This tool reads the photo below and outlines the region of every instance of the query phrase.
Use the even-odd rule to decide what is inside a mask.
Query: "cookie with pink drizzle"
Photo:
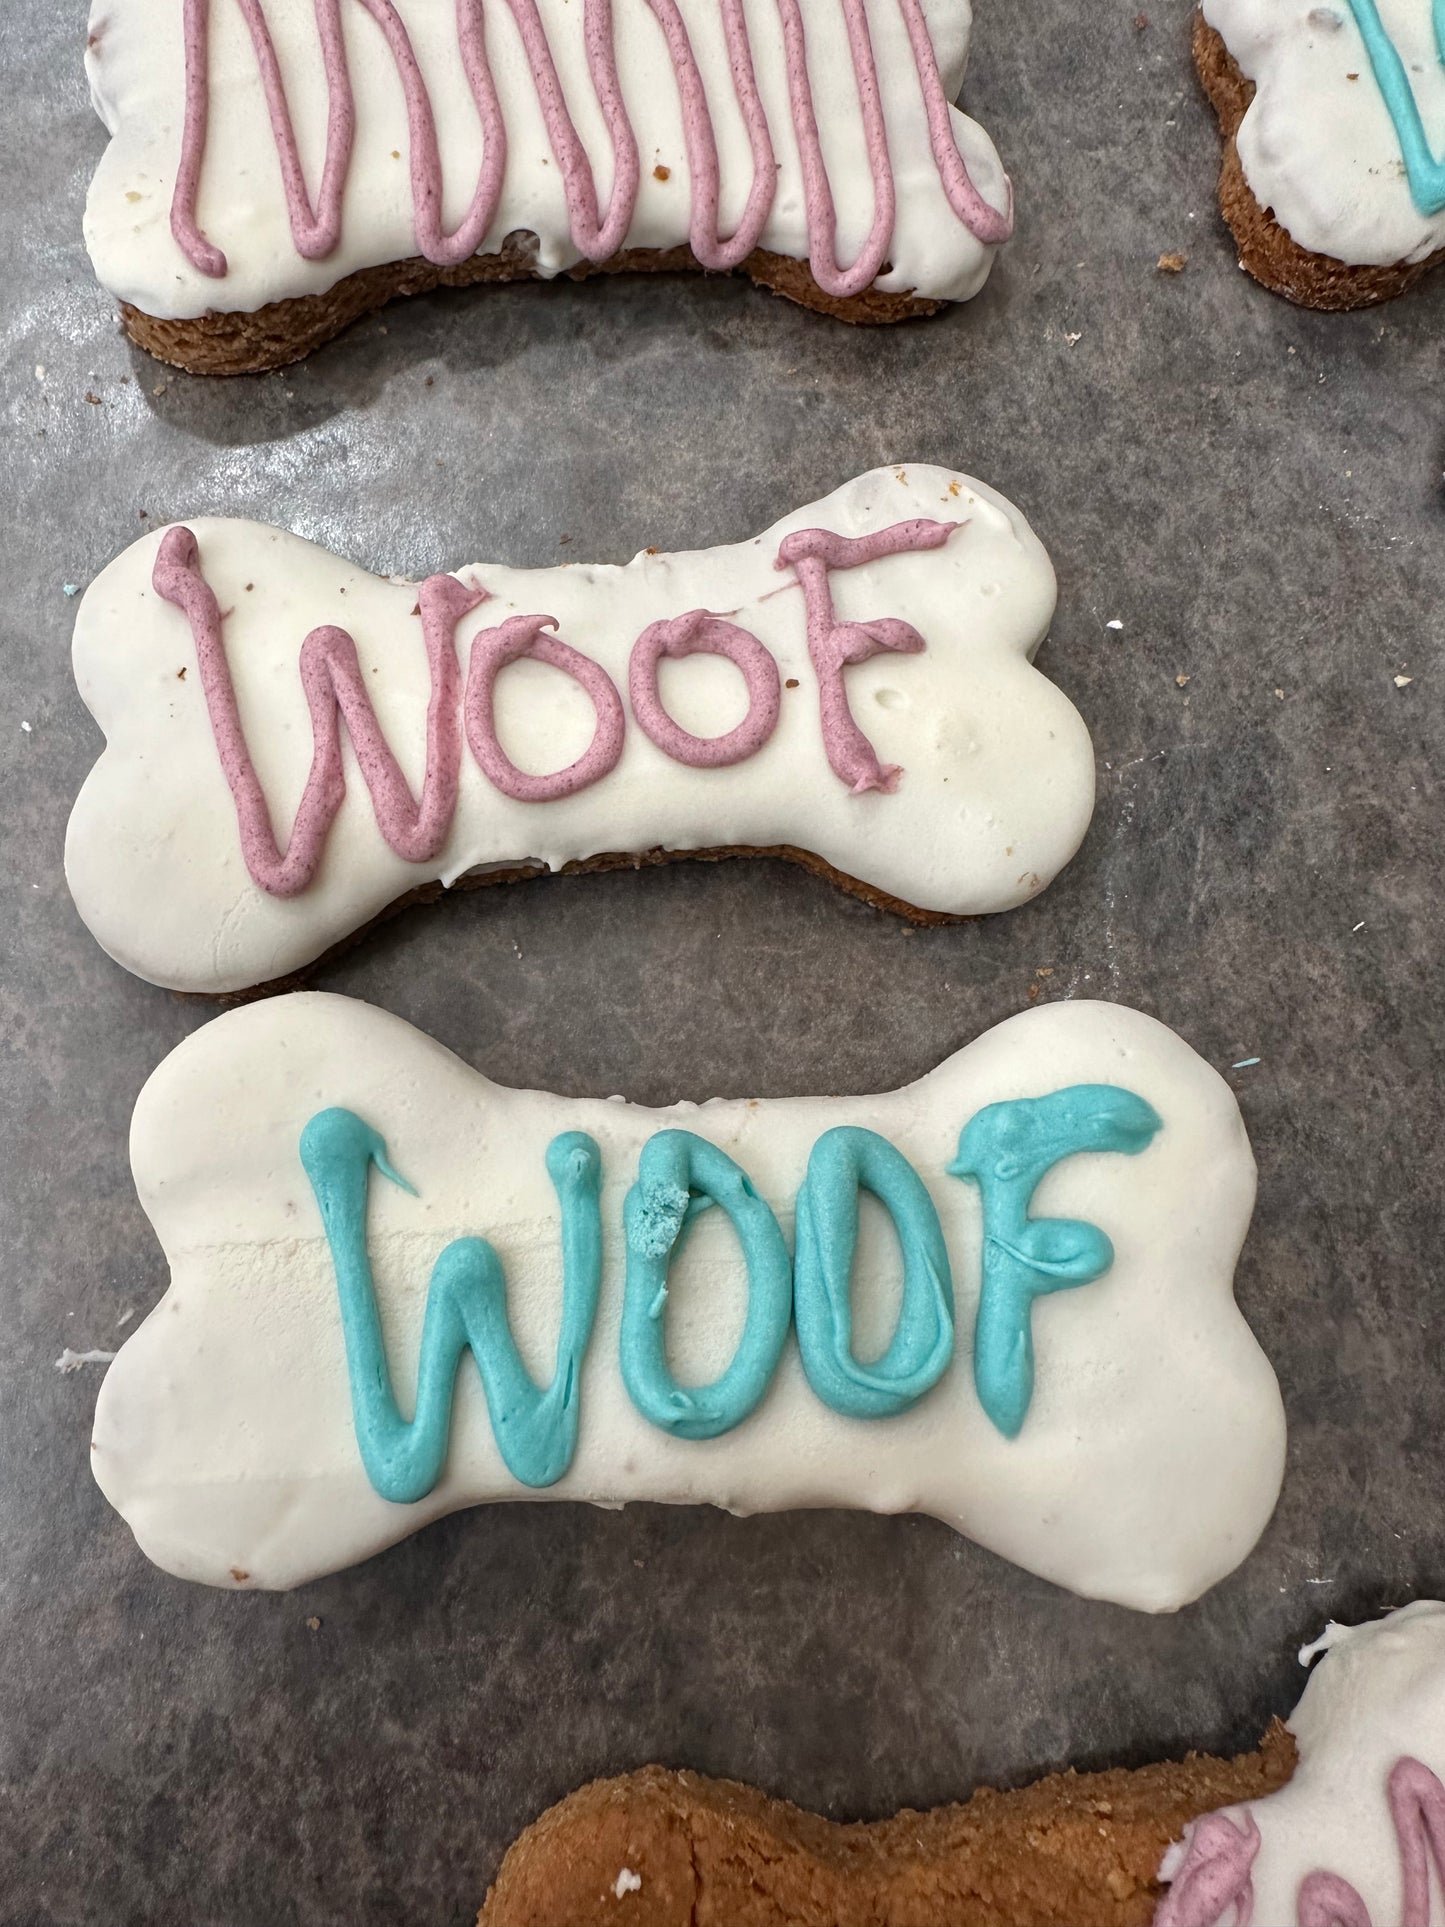
[[[1334,1624],[1300,1655],[1302,1664],[1322,1655],[1289,1722],[1298,1747],[1298,1765],[1289,1785],[1265,1798],[1207,1815],[1194,1822],[1165,1859],[1162,1875],[1172,1886],[1155,1914],[1154,1927],[1410,1927],[1441,1927],[1445,1920],[1445,1602],[1419,1601],[1373,1623],[1352,1627]]]
[[[887,321],[973,296],[1012,226],[1011,187],[989,138],[951,104],[962,78],[971,22],[965,0],[534,0],[94,0],[87,58],[93,98],[113,137],[89,191],[85,232],[99,280],[119,298],[130,334],[154,354],[201,373],[282,366],[395,295],[451,284],[629,268],[737,270],[808,305],[854,321]]]

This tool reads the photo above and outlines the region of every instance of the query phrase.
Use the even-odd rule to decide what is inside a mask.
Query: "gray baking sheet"
[[[0,1919],[14,1923],[437,1927],[469,1920],[511,1834],[579,1781],[656,1759],[747,1779],[838,1817],[872,1816],[1046,1771],[1248,1744],[1298,1693],[1294,1648],[1323,1624],[1445,1589],[1441,1037],[1438,1002],[1445,272],[1391,307],[1341,318],[1299,313],[1245,279],[1214,209],[1217,136],[1190,74],[1184,6],[982,0],[966,102],[995,136],[1017,184],[1020,229],[980,300],[929,323],[856,333],[731,280],[664,277],[436,295],[390,309],[291,372],[223,383],[167,372],[125,343],[78,238],[83,189],[104,141],[81,78],[82,0],[7,0],[3,11],[6,496],[0,763],[4,1330],[0,1369]],[[475,892],[389,923],[314,980],[396,1010],[498,1080],[641,1100],[866,1090],[907,1081],[1035,995],[1114,997],[1161,1016],[1233,1082],[1261,1164],[1261,1199],[1236,1289],[1283,1382],[1292,1435],[1282,1504],[1254,1556],[1196,1607],[1160,1620],[1071,1598],[924,1520],[512,1504],[454,1517],[360,1568],[286,1596],[220,1596],[153,1571],[88,1478],[88,1436],[99,1368],[59,1374],[62,1347],[112,1349],[161,1293],[164,1270],[127,1176],[128,1114],[146,1074],[212,1011],[130,980],[78,924],[60,870],[65,815],[100,742],[71,685],[67,593],[157,520],[217,511],[281,522],[381,570],[418,574],[487,558],[532,565],[739,539],[871,465],[896,458],[961,466],[1014,498],[1050,547],[1062,594],[1044,665],[1089,720],[1099,757],[1099,809],[1081,856],[1037,902],[997,920],[917,933],[776,862],[681,866]]]

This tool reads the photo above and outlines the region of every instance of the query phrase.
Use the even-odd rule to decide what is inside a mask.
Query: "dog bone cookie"
[[[1231,1760],[1192,1755],[1184,1762],[1080,1774],[1066,1771],[1011,1791],[982,1790],[963,1803],[868,1823],[839,1824],[738,1783],[656,1766],[583,1786],[540,1816],[509,1848],[478,1918],[482,1927],[735,1927],[858,1926],[962,1927],[1147,1927],[1160,1889],[1156,1876],[1161,1856],[1190,1820],[1211,1807],[1268,1793],[1286,1781],[1294,1758],[1287,1730],[1276,1720],[1259,1750]]]
[[[885,321],[972,297],[1012,227],[1011,188],[988,136],[950,104],[962,80],[971,22],[970,0],[485,0],[93,0],[87,61],[93,100],[112,137],[88,194],[85,234],[99,280],[120,299],[128,332],[149,351],[196,372],[240,372],[291,362],[390,297],[434,286],[612,268],[738,269],[803,303],[852,320]]]
[[[629,565],[520,570],[484,565],[416,584],[380,579],[296,537],[246,522],[203,520],[146,536],[105,569],[81,601],[73,646],[77,686],[109,741],[77,799],[67,838],[66,871],[80,914],[112,957],[146,979],[176,989],[221,994],[293,974],[421,886],[676,854],[755,852],[789,855],[883,905],[923,919],[1005,910],[1033,897],[1073,855],[1090,820],[1094,791],[1092,744],[1077,711],[1031,663],[1052,616],[1055,579],[1042,546],[1017,510],[979,483],[930,466],[873,471],[744,544],[687,554],[641,553]]]
[[[1282,1477],[1285,1421],[1274,1375],[1232,1298],[1231,1276],[1253,1204],[1254,1164],[1232,1093],[1185,1044],[1151,1017],[1100,1002],[1039,1006],[987,1033],[912,1086],[882,1096],[679,1104],[663,1110],[499,1088],[396,1017],[347,998],[305,992],[241,1006],[205,1026],[165,1059],[139,1096],[130,1139],[136,1186],[172,1269],[168,1290],[110,1367],[96,1408],[95,1476],[153,1561],[181,1577],[224,1586],[286,1588],[360,1560],[459,1507],[518,1498],[714,1503],[737,1513],[821,1506],[929,1513],[1025,1568],[1081,1593],[1156,1612],[1184,1605],[1241,1562],[1268,1521]]]
[[[738,1784],[655,1767],[583,1787],[541,1816],[509,1848],[479,1918],[479,1927],[601,1927],[645,1919],[649,1927],[711,1927],[745,1918],[751,1927],[906,1920],[914,1927],[1079,1927],[1245,1927],[1431,1927],[1445,1880],[1445,1604],[1422,1601],[1358,1628],[1333,1625],[1300,1658],[1323,1654],[1287,1727],[1275,1720],[1258,1751],[1228,1761],[1192,1754],[1182,1763],[1085,1774],[1059,1773],[1016,1791],[981,1791],[965,1804],[863,1825],[838,1825]]]
[[[1298,1766],[1290,1783],[1276,1793],[1199,1818],[1166,1858],[1161,1874],[1173,1884],[1155,1916],[1155,1927],[1236,1927],[1251,1920],[1289,1927],[1430,1927],[1445,1920],[1445,1602],[1419,1601],[1376,1622],[1353,1627],[1333,1624],[1299,1655],[1302,1665],[1321,1654],[1289,1723],[1298,1746]]]
[[[1304,305],[1343,310],[1391,298],[1445,256],[1445,0],[1204,0],[1194,24],[1195,63],[1220,119],[1225,146],[1220,182],[1220,205],[1238,245],[1242,265],[1263,284]]]

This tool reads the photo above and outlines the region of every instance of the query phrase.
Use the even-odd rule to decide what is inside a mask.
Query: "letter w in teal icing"
[[[974,1378],[980,1401],[996,1429],[1011,1439],[1020,1432],[1034,1392],[1034,1360],[1031,1322],[1034,1297],[1095,1281],[1113,1264],[1111,1240],[1095,1225],[1079,1221],[1029,1217],[1029,1204],[1041,1179],[1062,1159],[1087,1151],[1137,1154],[1149,1144],[1163,1122],[1148,1102],[1118,1087],[1080,1084],[1039,1098],[999,1101],[978,1112],[964,1128],[950,1174],[978,1183],[983,1205],[982,1283],[974,1336]]]
[[[1423,215],[1432,216],[1445,209],[1445,161],[1434,153],[1421,116],[1415,92],[1401,56],[1381,18],[1376,0],[1349,0],[1379,88],[1394,125],[1415,206]],[[1433,0],[1432,22],[1438,57],[1445,64],[1445,0]]]
[[[558,1135],[548,1148],[545,1161],[562,1209],[563,1304],[553,1380],[539,1390],[519,1355],[508,1321],[504,1270],[493,1247],[478,1237],[458,1238],[443,1249],[432,1270],[422,1331],[414,1418],[405,1420],[394,1397],[365,1232],[371,1166],[407,1192],[416,1190],[391,1166],[382,1137],[348,1109],[331,1108],[314,1115],[301,1134],[300,1155],[322,1216],[338,1287],[357,1440],[370,1483],[384,1499],[412,1503],[430,1493],[441,1473],[448,1448],[456,1377],[464,1350],[470,1349],[481,1377],[497,1445],[507,1469],[524,1485],[543,1488],[562,1478],[576,1451],[580,1404],[580,1373],[596,1314],[601,1278],[601,1152],[592,1137],[578,1131]]]

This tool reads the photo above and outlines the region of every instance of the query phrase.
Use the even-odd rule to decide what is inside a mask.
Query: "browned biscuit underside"
[[[1196,8],[1193,19],[1193,56],[1199,76],[1218,118],[1224,142],[1219,185],[1220,210],[1236,241],[1241,265],[1264,286],[1303,306],[1329,311],[1349,310],[1386,301],[1404,292],[1445,257],[1445,248],[1416,263],[1354,266],[1298,246],[1248,186],[1237,150],[1235,134],[1254,95],[1254,84],[1241,71],[1220,35]]]
[[[538,278],[533,237],[514,234],[496,254],[474,256],[454,267],[440,267],[420,257],[351,273],[324,293],[279,300],[252,312],[213,312],[198,318],[176,320],[152,316],[122,301],[121,314],[129,337],[157,359],[196,374],[243,374],[278,368],[301,359],[356,320],[399,297],[435,289]],[[831,296],[814,281],[807,262],[759,249],[748,256],[738,269],[757,283],[808,308],[857,324],[879,324],[936,312],[945,303],[871,288],[847,300]],[[569,271],[570,279],[584,279],[595,273],[705,271],[688,246],[664,250],[627,249],[598,265],[584,263]]]
[[[1286,1783],[1295,1766],[1295,1745],[1285,1726],[1275,1720],[1257,1751],[1229,1760],[1191,1754],[1184,1762],[1089,1774],[1059,1773],[1015,1792],[980,1791],[965,1803],[868,1824],[838,1825],[742,1785],[656,1767],[583,1787],[541,1816],[511,1845],[479,1916],[479,1927],[809,1927],[1147,1927],[1162,1889],[1155,1878],[1165,1849],[1199,1813],[1267,1795]],[[642,1883],[616,1892],[624,1868]]]
[[[220,995],[219,1000],[228,1006],[307,987],[313,972],[355,948],[375,929],[413,906],[432,904],[455,891],[523,881],[546,875],[572,876],[621,869],[639,869],[680,861],[718,862],[736,858],[774,858],[794,863],[878,910],[897,915],[914,925],[936,927],[969,921],[967,916],[921,909],[838,870],[817,855],[794,846],[719,846],[705,850],[670,850],[658,847],[635,853],[602,853],[562,865],[556,872],[540,865],[521,865],[468,873],[449,886],[433,880],[403,895],[314,960],[297,971],[256,986]],[[177,993],[212,1000],[208,993]],[[1042,889],[1042,881],[1035,876],[1033,883]]]

